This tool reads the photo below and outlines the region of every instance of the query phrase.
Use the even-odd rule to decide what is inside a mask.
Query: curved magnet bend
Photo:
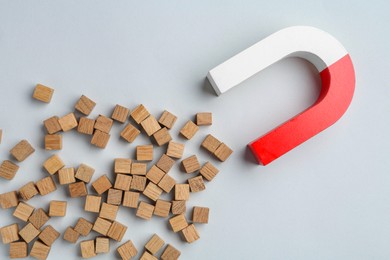
[[[316,28],[304,26],[296,26],[283,29],[271,35],[209,71],[207,77],[218,96],[274,63],[286,57],[299,57],[310,61],[318,69],[322,84],[321,92],[317,101],[307,109],[248,145],[258,162],[266,165],[322,131],[336,122],[346,111],[352,99],[355,86],[355,75],[353,66],[350,56],[343,46],[331,35]]]

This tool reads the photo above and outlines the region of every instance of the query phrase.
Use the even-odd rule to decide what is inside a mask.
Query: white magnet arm
[[[320,72],[343,57],[348,53],[345,49],[334,37],[327,33],[314,27],[302,26],[296,26],[283,29],[271,35],[236,55],[209,71],[207,77],[218,96],[223,93],[259,72],[274,63],[288,56],[304,58],[314,64],[318,70]]]

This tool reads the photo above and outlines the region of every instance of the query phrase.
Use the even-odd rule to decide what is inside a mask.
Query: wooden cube
[[[199,129],[199,128],[195,123],[190,120],[183,126],[184,127],[180,130],[180,134],[185,137],[185,138],[189,140],[192,139],[195,134],[196,134]]]
[[[143,192],[143,196],[144,195],[154,201],[155,201],[159,198],[162,193],[162,189],[160,188],[155,184],[151,182],[148,183],[150,184],[148,184]]]
[[[80,234],[80,235],[85,236],[89,236],[87,235],[91,232],[93,225],[92,223],[83,218],[79,218],[79,219],[74,228],[74,230]]]
[[[95,123],[94,128],[108,134],[109,133],[111,129],[113,124],[113,120],[105,116],[101,115],[99,115]]]
[[[12,224],[1,228],[0,231],[0,232],[2,239],[3,244],[8,244],[15,241],[19,240],[19,229],[18,224]]]
[[[175,216],[169,219],[169,223],[170,223],[172,229],[175,233],[180,231],[187,227],[188,225],[187,221],[184,214],[180,214],[180,215]]]
[[[209,134],[208,134],[204,140],[203,141],[201,145],[201,147],[205,148],[205,149],[211,153],[214,153],[216,149],[220,146],[222,142],[218,140],[218,139],[213,136]]]
[[[59,170],[65,166],[65,165],[61,159],[58,155],[54,155],[50,157],[44,162],[43,166],[47,171],[50,175],[52,175],[54,174]]]
[[[49,216],[52,217],[63,217],[66,215],[67,203],[66,201],[58,201],[54,200],[50,202],[49,212]]]
[[[137,163],[133,162],[131,165],[131,174],[136,175],[146,175],[147,165],[146,163]]]
[[[103,175],[100,177],[92,183],[92,185],[96,192],[100,195],[109,189],[112,188],[112,184],[111,183],[107,176],[108,175]]]
[[[61,150],[62,148],[62,135],[56,134],[47,134],[49,135],[45,135],[45,149],[48,150]]]
[[[171,207],[171,202],[163,200],[158,199],[156,202],[154,211],[154,215],[162,217],[168,217]]]
[[[215,150],[214,155],[216,157],[221,161],[223,162],[226,161],[233,152],[226,144],[223,143]]]
[[[130,123],[128,123],[122,131],[121,130],[120,136],[127,141],[127,142],[132,143],[140,133],[140,131]]]
[[[102,198],[100,196],[88,195],[86,197],[84,209],[85,211],[90,212],[99,213],[100,211],[101,204],[101,200]]]
[[[144,252],[143,253],[140,258],[140,260],[157,260],[159,259],[148,252],[146,251]]]
[[[159,120],[159,123],[169,129],[171,129],[175,123],[177,119],[177,117],[171,113],[166,110],[165,109],[161,116]]]
[[[208,223],[209,213],[209,208],[205,207],[199,207],[195,206],[193,209],[192,217],[192,221],[195,223]]]
[[[162,128],[155,133],[154,132],[153,136],[157,144],[160,146],[167,144],[168,142],[172,140],[172,138],[166,127]]]
[[[196,229],[194,224],[191,224],[182,230],[181,231],[183,236],[186,241],[186,242],[191,243],[199,239],[200,237],[198,231]]]
[[[37,84],[34,90],[33,94],[33,98],[40,101],[47,103],[50,103],[52,96],[54,92],[54,89],[51,88],[43,85],[41,84]]]
[[[125,207],[133,208],[137,208],[138,206],[139,195],[141,195],[137,192],[127,191],[124,193],[123,204],[121,204]]]
[[[219,172],[219,171],[214,165],[209,162],[206,162],[200,170],[200,173],[206,180],[211,181]]]
[[[184,148],[184,144],[179,143],[172,141],[170,141],[168,145],[167,152],[166,154],[171,157],[174,158],[181,158],[183,156]]]
[[[61,127],[62,131],[67,132],[65,131],[69,131],[72,129],[77,127],[78,125],[77,119],[76,118],[74,114],[75,113],[70,113],[58,119],[58,121]]]
[[[96,104],[94,101],[84,95],[82,95],[78,101],[75,106],[75,109],[85,115],[89,115],[95,106]]]
[[[20,162],[23,161],[29,156],[33,153],[35,152],[35,150],[27,140],[22,140],[11,149],[10,152],[15,159]]]
[[[176,182],[172,177],[167,174],[165,175],[164,175],[160,182],[159,181],[158,185],[161,189],[167,193],[168,193],[172,190],[176,183]]]
[[[187,184],[176,184],[175,187],[175,200],[188,200],[189,198],[189,185]]]
[[[165,154],[163,154],[160,158],[156,164],[157,167],[166,173],[168,173],[170,169],[171,169],[175,162],[174,160]]]
[[[73,229],[72,227],[68,227],[64,233],[63,238],[65,240],[71,243],[76,243],[79,238],[80,234]]]
[[[82,181],[86,183],[88,183],[90,182],[95,171],[95,169],[85,164],[80,164],[80,165],[77,170],[75,176],[77,179]]]
[[[117,251],[120,256],[121,256],[122,260],[129,260],[137,255],[138,251],[132,242],[133,241],[128,240],[128,241],[117,248]]]
[[[80,117],[78,126],[77,130],[78,132],[83,134],[92,135],[94,130],[95,121],[96,120],[85,117]]]
[[[58,116],[53,116],[43,121],[45,127],[49,135],[50,134],[54,134],[62,130],[62,129],[58,121],[59,120]]]
[[[40,231],[36,228],[35,228],[33,224],[29,223],[19,231],[19,234],[25,242],[29,243],[39,235]]]
[[[147,181],[146,177],[142,176],[134,175],[131,184],[130,189],[133,190],[140,191],[144,191],[146,185],[146,181]]]
[[[97,254],[104,253],[109,253],[110,249],[110,243],[109,238],[103,237],[96,237],[96,246],[95,251]]]
[[[182,161],[182,165],[186,173],[192,173],[198,171],[200,168],[200,164],[196,156],[197,155],[193,155],[183,160]]]
[[[113,223],[109,221],[99,217],[96,220],[92,229],[98,233],[102,235],[106,236],[112,224]]]
[[[190,191],[193,192],[197,192],[202,191],[206,189],[203,179],[203,178],[200,174],[199,176],[192,178],[188,179],[189,187],[190,185]]]
[[[117,104],[115,107],[113,112],[111,118],[121,123],[124,123],[126,121],[130,111],[128,108],[121,106]]]
[[[114,162],[114,172],[117,173],[130,174],[131,172],[131,168],[132,160],[130,159],[120,158],[116,158]]]
[[[82,258],[91,258],[96,256],[95,249],[95,241],[93,240],[88,240],[80,242],[80,249]]]
[[[107,234],[107,236],[116,241],[120,242],[122,239],[127,230],[127,227],[124,225],[116,221],[114,221],[111,226]]]
[[[19,189],[19,193],[20,197],[24,200],[28,200],[32,198],[33,197],[38,194],[38,191],[34,183],[35,182],[29,182],[23,186]]]
[[[76,182],[75,176],[75,172],[73,167],[69,167],[71,168],[63,168],[58,171],[59,181],[60,184],[63,185],[72,183]]]
[[[165,243],[163,239],[162,239],[156,234],[155,233],[147,243],[146,242],[145,249],[148,250],[152,255],[156,255],[159,250],[163,247]]]
[[[136,147],[136,157],[138,161],[152,161],[153,159],[153,145],[141,145]]]
[[[13,216],[25,222],[27,222],[29,218],[35,209],[34,207],[26,203],[22,202],[20,202],[16,208],[13,214]]]
[[[180,258],[181,252],[172,246],[173,245],[168,244],[161,256],[161,260],[176,260]]]
[[[53,177],[49,176],[47,177],[42,179],[36,182],[36,186],[40,194],[41,195],[43,196],[53,192],[57,189],[55,183],[52,178]]]
[[[34,225],[35,227],[35,228],[39,229],[50,219],[48,215],[46,213],[42,208],[38,208],[40,209],[35,210],[33,214],[30,216],[28,221]]]
[[[68,189],[69,187],[69,193],[72,198],[87,196],[88,194],[88,192],[86,186],[84,182],[77,182],[69,184]]]
[[[155,184],[158,184],[163,177],[166,173],[157,167],[158,166],[153,165],[147,173],[145,177]]]
[[[28,255],[28,246],[26,242],[13,242],[11,243],[10,244],[9,255],[11,259],[20,258],[26,258]]]
[[[196,116],[196,124],[199,126],[208,125],[212,125],[212,113],[208,112],[203,112],[201,113],[197,113]]]
[[[161,129],[161,127],[158,122],[155,118],[155,117],[151,115],[145,119],[141,122],[141,125],[144,130],[148,136],[150,136],[157,132],[157,131]]]
[[[44,243],[48,246],[50,246],[57,240],[60,235],[60,233],[54,229],[51,225],[49,225],[45,227],[39,235],[38,238]]]
[[[130,190],[130,188],[132,180],[132,176],[121,174],[117,174],[116,176],[115,185],[114,183],[114,188],[119,190],[128,191]]]
[[[9,180],[13,179],[17,172],[19,168],[19,166],[9,160],[4,160],[0,166],[0,177]]]
[[[116,205],[120,205],[122,203],[122,199],[123,191],[121,190],[113,189],[109,189],[108,192],[107,199],[107,203],[109,204]]]
[[[51,247],[48,246],[38,241],[35,241],[30,252],[30,256],[40,260],[46,260],[50,252]]]
[[[135,108],[135,109],[131,111],[130,115],[134,121],[138,124],[139,124],[144,120],[150,115],[149,111],[141,104],[140,105]]]
[[[147,220],[151,219],[152,216],[154,211],[154,206],[143,201],[142,200],[139,204],[136,214],[136,216],[141,218]]]
[[[117,215],[118,209],[119,211],[119,206],[113,205],[106,203],[103,202],[101,208],[99,215],[100,218],[102,218],[110,220],[115,220]]]
[[[0,195],[0,204],[3,209],[8,209],[17,206],[19,202],[16,191],[13,191],[1,194]]]
[[[172,209],[171,207],[172,214],[176,215],[183,214],[186,212],[186,201],[182,200],[184,201],[172,201]]]
[[[91,144],[96,146],[96,147],[104,149],[107,145],[109,141],[110,137],[110,134],[103,132],[99,130],[95,130],[94,134],[93,135],[91,140]]]

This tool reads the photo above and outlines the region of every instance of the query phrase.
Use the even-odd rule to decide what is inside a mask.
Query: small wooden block
[[[89,236],[87,235],[91,232],[93,225],[92,223],[83,218],[79,218],[79,219],[74,228],[75,231],[77,232],[82,236]]]
[[[155,184],[151,182],[149,182],[149,183],[143,192],[143,196],[144,195],[154,201],[155,201],[159,198],[162,193],[162,189],[160,188]]]
[[[107,199],[107,203],[109,204],[116,205],[120,205],[122,203],[122,199],[123,191],[121,190],[113,189],[109,189],[108,192]]]
[[[112,188],[112,184],[111,183],[107,176],[108,175],[103,175],[100,177],[92,183],[92,185],[96,192],[100,195],[109,189]]]
[[[108,134],[109,133],[111,129],[113,124],[113,120],[105,116],[101,115],[99,115],[95,123],[94,128]]]
[[[109,221],[99,217],[96,220],[92,229],[97,232],[101,234],[102,235],[106,236],[112,224],[113,223]]]
[[[47,246],[44,244],[38,241],[35,241],[30,252],[30,256],[40,260],[46,260],[50,252],[51,247]]]
[[[165,154],[163,154],[160,158],[158,162],[156,164],[157,167],[166,173],[168,173],[170,169],[171,169],[175,162],[174,160]]]
[[[121,106],[117,104],[115,107],[113,112],[111,118],[121,123],[124,123],[126,120],[129,114],[130,110],[128,108]]]
[[[175,123],[177,119],[177,117],[171,113],[166,110],[162,113],[162,114],[159,120],[159,123],[169,129],[171,129]]]
[[[203,112],[201,113],[197,113],[196,116],[196,124],[199,126],[208,125],[212,125],[212,113],[208,112]]]
[[[180,134],[185,137],[185,138],[189,140],[192,139],[195,134],[196,134],[199,129],[199,128],[195,123],[190,120],[183,126],[184,127],[180,130]]]
[[[127,230],[127,227],[124,225],[116,221],[114,221],[111,226],[107,234],[107,236],[114,240],[118,241],[119,242],[121,241],[123,237]]]
[[[141,104],[135,108],[130,114],[130,115],[137,124],[139,124],[144,120],[150,115],[149,111]]]
[[[12,180],[16,174],[19,168],[19,166],[14,163],[13,162],[8,160],[4,160],[0,166],[0,177],[1,177],[8,180]]]
[[[147,243],[146,242],[145,249],[148,250],[152,255],[156,255],[157,252],[163,247],[165,243],[163,239],[162,239],[156,234],[155,233]]]
[[[168,145],[167,152],[166,154],[171,157],[174,158],[181,158],[183,156],[184,148],[184,144],[179,143],[172,141],[170,141]]]
[[[115,185],[114,183],[114,188],[119,190],[128,191],[130,190],[130,188],[132,180],[132,176],[121,174],[117,174],[116,176]]]
[[[47,134],[49,135],[45,135],[45,149],[48,150],[61,150],[62,148],[62,135],[56,134]]]
[[[11,259],[20,258],[26,258],[28,255],[28,246],[26,242],[13,242],[11,243],[10,244],[9,255]]]
[[[34,90],[33,94],[33,98],[40,101],[47,103],[50,103],[52,96],[54,92],[54,89],[51,88],[43,85],[41,84],[37,84]]]
[[[200,164],[196,156],[197,155],[193,155],[183,160],[182,161],[182,165],[186,173],[192,173],[199,170],[200,168]]]
[[[91,140],[91,144],[96,146],[96,147],[104,149],[108,143],[108,142],[110,138],[110,134],[105,133],[99,130],[96,130],[93,135]]]
[[[119,211],[119,206],[113,205],[106,203],[103,202],[101,208],[99,215],[100,218],[102,218],[110,220],[115,220],[117,215],[118,209]]]
[[[116,158],[114,162],[114,172],[117,173],[130,174],[131,170],[131,168],[132,160],[130,159],[120,158]]]
[[[59,181],[60,185],[63,185],[72,183],[76,182],[75,176],[75,172],[73,167],[69,167],[71,168],[63,168],[58,171]]]
[[[44,121],[43,122],[46,129],[49,135],[50,134],[54,134],[62,130],[62,129],[58,121],[59,120],[58,116],[54,116],[49,118]]]
[[[38,208],[40,209],[35,210],[35,212],[30,216],[29,221],[31,223],[35,226],[35,228],[39,229],[50,219],[48,215],[46,213],[42,208]]]
[[[176,184],[175,187],[175,200],[188,200],[189,198],[189,184]]]
[[[173,245],[168,244],[161,256],[161,260],[176,260],[180,258],[181,252],[172,246]]]
[[[137,208],[138,206],[138,202],[140,193],[137,192],[127,191],[124,193],[123,204],[121,204],[125,207],[133,208]]]
[[[146,177],[142,176],[134,175],[132,180],[130,188],[133,190],[140,191],[144,191],[146,185],[146,181],[147,181]]]
[[[153,165],[147,173],[145,177],[155,184],[158,184],[163,177],[166,173],[162,170],[157,167],[158,166]]]
[[[13,216],[25,222],[27,222],[29,218],[35,209],[34,207],[26,203],[22,202],[20,202],[16,208],[13,214]]]
[[[18,224],[13,224],[1,228],[0,231],[0,232],[2,239],[3,244],[8,244],[12,242],[19,240],[19,229]]]
[[[180,231],[187,227],[188,225],[187,221],[184,214],[180,214],[180,215],[175,216],[168,220],[170,224],[172,229],[175,233]]]
[[[78,101],[75,106],[75,109],[79,111],[80,112],[85,115],[89,115],[95,106],[97,104],[89,98],[83,95],[82,95]]]
[[[157,260],[159,259],[148,252],[146,251],[141,255],[140,260]]]
[[[40,194],[41,195],[43,196],[55,191],[57,189],[55,183],[52,178],[53,177],[49,176],[47,177],[42,179],[36,182],[36,186]]]
[[[206,180],[211,181],[219,172],[219,171],[214,165],[209,162],[206,162],[200,170],[200,173]]]
[[[152,161],[153,159],[153,145],[141,145],[136,147],[136,157],[138,161]]]
[[[103,237],[96,237],[96,244],[95,253],[99,254],[102,253],[109,253],[110,249],[110,243],[109,238]]]
[[[192,178],[188,179],[189,187],[190,185],[190,191],[193,192],[197,192],[202,191],[206,189],[203,179],[203,178],[200,174],[199,176]]]
[[[33,224],[29,223],[19,231],[19,234],[25,242],[29,243],[39,235],[40,233],[39,229],[35,228]]]
[[[214,155],[215,156],[221,161],[223,162],[226,161],[233,152],[226,144],[223,143],[215,150]]]
[[[77,127],[78,125],[77,119],[76,118],[74,114],[75,113],[70,113],[58,119],[59,125],[60,123],[61,128],[64,132],[69,131],[72,129]]]
[[[196,229],[194,224],[191,224],[185,228],[181,231],[183,236],[186,241],[186,242],[191,243],[199,239],[200,237],[198,231]]]
[[[81,182],[77,182],[69,184],[69,193],[72,198],[87,196],[88,194],[88,192],[85,183],[80,181]]]
[[[66,215],[67,203],[66,201],[58,201],[54,200],[50,202],[49,212],[49,216],[52,217],[63,217]]]
[[[28,200],[32,198],[33,197],[38,194],[38,191],[34,183],[35,182],[29,182],[23,186],[19,189],[19,193],[20,197],[24,200]]]
[[[102,198],[100,196],[88,195],[86,197],[84,209],[85,211],[90,212],[98,213],[100,212],[101,202]]]
[[[2,141],[3,130],[1,129],[0,129],[0,145]]]
[[[121,130],[120,136],[127,141],[127,142],[132,143],[140,133],[140,131],[135,127],[131,124],[129,122],[122,131]]]
[[[172,201],[172,214],[176,215],[183,214],[186,212],[186,201]]]
[[[96,256],[95,249],[95,241],[93,240],[88,240],[80,242],[80,246],[81,254],[82,258],[91,258]]]
[[[167,143],[172,140],[172,138],[166,127],[162,128],[155,133],[154,132],[153,136],[156,142],[159,146],[165,145]]]
[[[16,191],[13,191],[1,194],[0,195],[0,204],[3,209],[8,209],[17,206],[19,202]]]
[[[71,243],[76,243],[79,238],[80,234],[73,229],[72,227],[68,227],[64,233],[63,238],[65,240]]]
[[[48,172],[51,175],[55,174],[56,172],[65,166],[65,165],[58,155],[53,155],[44,162],[43,166]]]
[[[161,189],[167,193],[169,193],[173,188],[176,184],[176,182],[172,177],[167,174],[166,174],[161,180],[158,184],[158,185]]]
[[[193,209],[192,220],[194,223],[208,223],[209,213],[209,208],[205,207],[199,207],[195,206]]]
[[[146,175],[147,165],[146,163],[137,163],[133,162],[131,165],[131,174],[136,175]]]
[[[138,207],[136,214],[136,216],[141,218],[147,220],[151,219],[152,216],[154,211],[154,206],[145,202],[141,201]]]
[[[60,235],[60,233],[54,229],[51,225],[49,225],[45,227],[39,235],[38,238],[44,243],[48,246],[50,246],[57,240]]]
[[[144,130],[148,136],[150,136],[157,132],[157,131],[161,129],[161,127],[158,122],[155,118],[155,117],[151,115],[145,119],[141,122],[141,125]]]
[[[207,150],[211,153],[214,153],[216,149],[220,146],[222,142],[218,140],[218,139],[213,136],[209,134],[208,134],[203,141],[201,145],[201,147],[205,148]]]
[[[137,255],[138,251],[132,242],[132,241],[128,240],[130,241],[128,241],[117,248],[117,251],[120,256],[121,256],[122,260],[129,260]]]
[[[154,215],[162,217],[168,217],[170,212],[171,206],[171,202],[159,199],[159,200],[156,201],[154,212]]]
[[[75,175],[75,178],[82,181],[86,183],[88,183],[90,182],[95,171],[95,169],[85,164],[80,164]]]
[[[35,150],[27,140],[22,140],[11,149],[10,152],[15,159],[20,162],[23,161],[29,156],[33,153],[35,152]]]
[[[95,121],[96,120],[85,117],[80,117],[78,126],[77,130],[78,132],[83,134],[92,135],[94,130]]]

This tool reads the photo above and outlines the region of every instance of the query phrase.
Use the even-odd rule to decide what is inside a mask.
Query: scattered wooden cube
[[[54,89],[51,88],[43,85],[41,84],[37,84],[34,90],[33,94],[33,98],[40,101],[47,103],[50,103],[52,96],[54,92]]]
[[[26,184],[19,189],[19,193],[20,197],[24,200],[28,200],[32,198],[33,197],[38,194],[38,191],[34,183],[34,182],[31,181]]]
[[[91,144],[96,146],[96,147],[104,149],[108,143],[108,142],[110,138],[110,134],[105,133],[99,130],[95,130],[94,134],[93,135],[91,140]]]
[[[99,215],[100,218],[102,218],[110,220],[115,220],[117,215],[118,209],[119,211],[119,206],[113,205],[106,203],[103,202],[101,208]]]
[[[34,207],[26,203],[22,202],[20,202],[16,208],[13,214],[13,216],[25,222],[27,222],[29,218],[35,209]]]
[[[109,189],[112,188],[112,184],[111,183],[107,176],[108,175],[103,175],[100,177],[92,183],[92,185],[96,192],[100,195]]]
[[[166,173],[168,173],[170,169],[171,169],[175,162],[174,160],[165,154],[163,154],[160,158],[156,164],[157,167]]]
[[[117,173],[130,174],[131,172],[131,168],[132,160],[130,159],[120,158],[116,158],[114,162],[114,172]]]
[[[107,199],[107,203],[109,204],[116,205],[120,205],[122,203],[122,199],[123,191],[121,190],[113,189],[109,189],[108,192]]]
[[[78,125],[77,119],[76,118],[74,114],[75,113],[70,113],[58,119],[58,121],[61,127],[62,131],[67,132],[65,131],[69,131],[72,129],[77,127]]]
[[[55,191],[57,189],[55,183],[52,178],[53,177],[49,176],[47,177],[42,179],[36,182],[36,186],[40,194],[41,195],[43,196]]]
[[[19,240],[19,229],[18,224],[15,223],[1,228],[0,231],[0,232],[2,239],[3,244],[8,244],[15,241]]]
[[[200,164],[196,156],[197,155],[193,155],[183,160],[182,161],[182,165],[186,173],[192,173],[199,170],[200,168]]]
[[[55,174],[56,172],[65,166],[65,165],[58,155],[54,155],[50,157],[44,162],[43,166],[48,172],[51,175]]]
[[[221,161],[223,162],[229,158],[229,156],[234,152],[225,144],[223,143],[215,150],[214,155],[215,156]]]
[[[75,106],[75,109],[85,115],[89,115],[95,106],[96,104],[94,101],[84,95],[82,95],[78,101]]]
[[[77,170],[75,176],[77,179],[82,181],[86,183],[88,183],[90,182],[95,171],[95,169],[85,164],[80,164],[80,165]]]
[[[127,230],[127,227],[124,225],[116,221],[114,221],[111,226],[107,234],[107,236],[116,241],[120,242],[122,239]]]
[[[13,179],[17,172],[19,168],[19,166],[9,160],[5,160],[1,163],[0,168],[0,177],[9,180]]]
[[[171,202],[163,200],[158,199],[156,202],[154,211],[154,215],[162,217],[168,217],[171,207]]]
[[[120,256],[121,256],[122,260],[129,260],[137,255],[138,252],[136,248],[132,242],[133,241],[128,240],[128,241],[117,248],[117,251]]]
[[[35,210],[33,214],[30,216],[29,221],[31,223],[35,226],[35,228],[39,229],[50,219],[48,215],[46,213],[42,208],[38,208],[40,209]]]
[[[56,134],[47,134],[49,135],[45,135],[45,149],[48,150],[61,150],[62,148],[62,135]]]
[[[153,165],[147,173],[145,177],[155,184],[158,184],[163,177],[166,173],[162,170],[157,167],[158,166]]]
[[[171,129],[175,123],[177,119],[177,117],[171,113],[166,110],[162,113],[162,114],[159,120],[159,123],[169,129]]]
[[[92,223],[83,218],[79,218],[79,219],[74,228],[74,230],[80,234],[80,235],[85,236],[89,236],[87,235],[91,232],[93,225]]]
[[[143,201],[142,200],[139,204],[136,214],[136,216],[141,218],[147,220],[151,219],[154,210],[154,206]]]
[[[128,191],[130,190],[130,188],[132,180],[132,176],[121,174],[117,174],[116,176],[115,185],[114,183],[114,188],[119,190]]]
[[[77,130],[78,132],[83,134],[92,135],[94,130],[95,121],[96,120],[85,117],[80,117],[78,126]]]
[[[190,191],[193,192],[197,192],[202,191],[206,189],[203,179],[203,178],[200,174],[199,176],[192,178],[188,179],[189,187],[190,185]]]
[[[218,140],[218,139],[213,136],[209,134],[208,134],[203,141],[201,145],[201,147],[205,148],[205,149],[211,153],[214,153],[216,149],[220,146],[222,142]]]
[[[181,252],[172,246],[173,245],[168,244],[161,256],[161,260],[176,260],[180,258]]]
[[[95,251],[97,254],[104,253],[108,253],[110,250],[110,243],[109,238],[103,237],[96,237],[96,246]]]
[[[168,145],[167,152],[166,154],[171,157],[174,158],[180,159],[183,155],[184,149],[184,144],[179,143],[172,141],[170,141]]]
[[[94,128],[108,134],[109,133],[111,129],[113,124],[113,120],[105,116],[101,115],[99,115],[95,123]]]
[[[153,136],[157,144],[160,146],[167,144],[168,142],[172,140],[172,138],[169,132],[165,126],[164,128],[162,128],[153,134]]]
[[[86,197],[84,209],[85,211],[90,212],[99,213],[100,211],[101,204],[101,200],[102,198],[100,196],[88,195]]]
[[[200,170],[200,173],[206,180],[211,181],[219,172],[219,171],[214,165],[209,162],[206,162]]]
[[[11,149],[10,152],[15,159],[20,162],[24,161],[25,159],[33,153],[35,152],[35,150],[27,140],[22,140]]]
[[[67,203],[66,201],[58,201],[54,200],[50,202],[49,212],[49,216],[52,217],[63,217],[66,215]]]
[[[153,145],[141,145],[136,147],[136,157],[138,161],[152,161],[153,159]]]
[[[95,241],[93,240],[88,240],[80,242],[80,246],[81,254],[82,258],[91,258],[96,256],[95,249]]]
[[[196,229],[194,224],[191,224],[182,230],[181,231],[183,236],[186,241],[186,242],[191,243],[199,239],[200,237],[198,231]]]
[[[187,221],[184,214],[180,214],[180,215],[175,216],[169,219],[169,223],[170,223],[172,229],[175,233],[180,231],[187,227],[188,225]]]
[[[171,207],[172,214],[176,215],[183,214],[186,212],[186,201],[182,200],[184,201],[172,201],[172,209]]]
[[[88,194],[88,192],[85,183],[80,181],[81,182],[77,182],[69,184],[68,189],[69,187],[69,193],[72,198],[87,196]]]
[[[144,195],[154,201],[155,201],[159,198],[162,193],[162,189],[160,188],[155,184],[151,182],[148,183],[150,184],[148,184],[143,192],[143,196]]]
[[[129,114],[130,110],[128,108],[121,106],[117,104],[115,107],[113,112],[111,118],[121,123],[124,123],[126,120]]]
[[[133,162],[131,165],[131,174],[136,175],[146,175],[147,165],[146,163],[137,163]]]
[[[173,188],[176,184],[176,182],[172,177],[167,174],[165,175],[164,175],[160,182],[159,181],[158,185],[161,189],[167,193],[169,193]]]
[[[152,255],[156,255],[157,252],[163,247],[165,243],[163,239],[162,239],[156,234],[155,233],[147,243],[146,242],[145,249],[147,249]]]
[[[75,172],[73,167],[69,167],[71,168],[63,168],[58,171],[59,181],[60,185],[63,185],[72,183],[76,182],[75,176]]]
[[[201,113],[197,113],[196,116],[196,124],[199,126],[208,125],[212,125],[212,113],[208,112],[203,112]]]
[[[72,227],[68,227],[64,233],[63,238],[65,240],[71,243],[76,243],[79,238],[80,234],[73,229]]]
[[[137,192],[127,191],[124,193],[123,204],[121,204],[125,207],[133,208],[137,208],[138,206],[139,195],[141,195]]]
[[[189,185],[187,184],[176,184],[175,187],[175,200],[188,200],[189,198]]]
[[[26,258],[28,255],[28,246],[26,242],[11,242],[10,245],[9,252],[9,256],[11,259],[20,258]]]
[[[128,123],[122,131],[121,130],[120,136],[127,141],[127,142],[132,143],[140,133],[140,131],[130,123]]]
[[[199,129],[199,128],[195,123],[190,120],[183,126],[184,127],[180,130],[180,134],[185,137],[185,138],[189,140],[192,139],[195,134],[196,134]]]
[[[135,108],[130,114],[130,115],[137,124],[139,124],[144,120],[150,115],[149,111],[141,104]]]
[[[195,206],[193,209],[192,220],[194,223],[208,223],[209,213],[209,208],[205,207],[199,207]]]
[[[45,227],[39,235],[38,238],[44,243],[48,246],[50,246],[57,240],[60,235],[60,233],[54,229],[51,225],[49,225]]]
[[[158,122],[155,118],[155,117],[151,115],[145,119],[141,122],[141,125],[144,130],[148,136],[150,136],[154,134],[156,132],[161,129],[161,127]]]
[[[157,260],[159,259],[148,252],[146,251],[144,252],[143,253],[140,258],[140,260]]]
[[[51,247],[47,246],[42,243],[38,241],[35,241],[30,252],[30,256],[40,260],[46,260],[50,252]]]
[[[137,175],[134,175],[131,184],[130,189],[138,191],[144,191],[146,185],[146,181],[147,181],[146,177]]]
[[[29,243],[38,236],[40,232],[39,229],[35,228],[33,224],[29,223],[19,231],[19,234],[25,242]]]
[[[17,206],[19,202],[16,191],[13,191],[1,194],[0,195],[0,206],[4,209],[8,209]]]
[[[92,229],[93,230],[102,235],[106,236],[112,224],[113,223],[109,221],[99,217],[96,220]]]
[[[59,120],[58,116],[53,116],[43,121],[45,127],[49,135],[50,134],[54,134],[62,130],[62,129],[58,121]]]

